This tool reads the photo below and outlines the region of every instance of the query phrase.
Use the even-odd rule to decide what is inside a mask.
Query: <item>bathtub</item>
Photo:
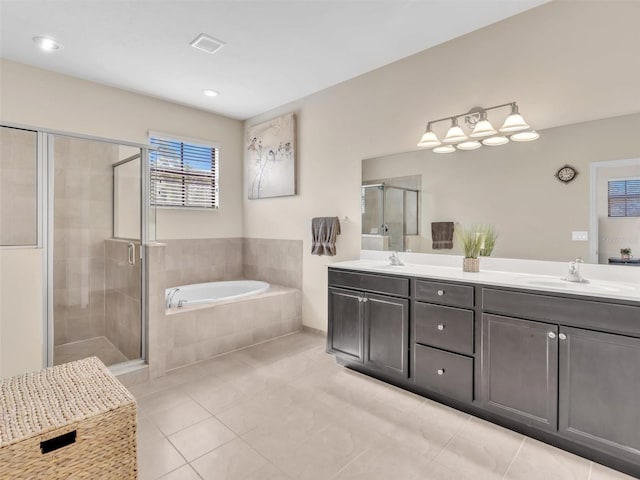
[[[258,294],[267,291],[270,287],[269,283],[251,280],[242,280],[238,281],[224,281],[185,285],[166,289],[165,293],[166,305],[170,308],[183,307],[216,303]],[[168,304],[170,295],[172,295],[170,304]],[[173,293],[176,288],[179,290]]]

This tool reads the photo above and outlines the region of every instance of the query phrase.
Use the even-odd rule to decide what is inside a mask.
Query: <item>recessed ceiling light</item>
[[[49,52],[52,51],[61,50],[64,48],[63,45],[57,42],[49,37],[41,36],[33,37],[33,40],[38,46],[41,50]]]
[[[204,95],[210,97],[215,97],[219,95],[219,92],[215,90],[209,89],[204,89],[203,92]]]

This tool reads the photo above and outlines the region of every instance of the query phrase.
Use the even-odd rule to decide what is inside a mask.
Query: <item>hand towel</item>
[[[432,240],[432,247],[434,250],[445,249],[453,249],[454,222],[431,222]]]
[[[336,245],[335,247],[336,238],[340,233],[340,225],[338,217],[317,217],[312,219],[312,249],[311,253],[315,255],[325,255],[334,256],[336,253]]]

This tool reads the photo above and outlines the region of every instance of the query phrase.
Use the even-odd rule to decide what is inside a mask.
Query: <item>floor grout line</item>
[[[510,468],[511,468],[523,447],[526,439],[528,437],[524,436],[523,437],[517,451],[511,460],[504,473],[502,477],[502,479],[506,479],[506,477],[508,473]]]

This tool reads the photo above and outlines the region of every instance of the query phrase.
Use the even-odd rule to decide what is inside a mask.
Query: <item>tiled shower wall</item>
[[[55,346],[105,335],[105,259],[104,255],[105,239],[112,236],[112,164],[118,160],[118,145],[67,137],[57,136],[54,143],[54,238],[53,247],[54,263],[53,267],[54,287],[54,318]]]
[[[105,280],[106,284],[105,325],[105,335],[129,360],[140,358],[141,354],[141,278],[140,241],[133,241],[135,264],[130,266],[128,259],[129,240],[105,239]]]

